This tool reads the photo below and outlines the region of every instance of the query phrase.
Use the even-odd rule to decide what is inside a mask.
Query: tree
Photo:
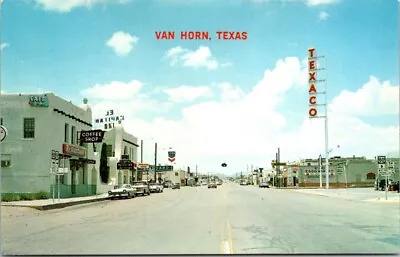
[[[109,171],[107,153],[107,144],[103,142],[101,150],[100,165],[100,174],[101,182],[104,183],[108,183],[109,177]]]

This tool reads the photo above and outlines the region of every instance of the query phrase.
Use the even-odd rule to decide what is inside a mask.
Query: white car
[[[108,194],[111,199],[124,197],[127,198],[132,198],[136,197],[136,189],[134,188],[129,184],[124,184],[116,186],[112,191],[111,189],[108,193]]]
[[[158,183],[151,183],[149,184],[150,190],[150,192],[155,192],[159,193],[163,192],[164,187],[163,186],[162,184]]]

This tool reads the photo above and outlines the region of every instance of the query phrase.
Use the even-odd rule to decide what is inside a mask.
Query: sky
[[[125,116],[124,129],[144,142],[144,162],[153,164],[154,142],[158,143],[158,161],[168,165],[167,154],[168,149],[176,150],[176,167],[198,166],[198,171],[231,174],[247,171],[247,167],[270,167],[279,146],[282,161],[294,161],[304,158],[316,158],[325,151],[324,134],[324,119],[310,119],[308,115],[308,48],[315,48],[317,53],[318,77],[317,90],[322,93],[327,87],[329,151],[331,156],[365,156],[370,159],[379,154],[399,152],[399,77],[398,0],[388,0],[192,0],[3,0],[1,6],[1,93],[31,93],[52,92],[79,105],[85,97],[93,111],[93,119],[104,116],[108,109]],[[208,32],[209,37],[191,40],[179,38],[182,31]],[[163,32],[175,32],[175,39],[156,39]],[[319,94],[317,100],[319,104],[325,103],[324,94]],[[219,39],[217,32],[225,32],[227,40]],[[324,115],[325,107],[318,106],[319,115]],[[223,162],[228,163],[226,168],[220,167]]]

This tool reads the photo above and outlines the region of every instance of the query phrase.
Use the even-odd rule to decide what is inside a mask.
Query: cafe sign
[[[48,107],[49,105],[48,97],[45,95],[31,95],[29,96],[29,100],[28,102],[31,107]]]
[[[105,132],[99,129],[98,130],[82,131],[80,133],[80,142],[83,143],[101,143],[103,140],[104,134]]]
[[[62,151],[63,149],[63,153],[67,155],[81,157],[85,157],[86,155],[86,148],[81,147],[73,145],[63,144]]]

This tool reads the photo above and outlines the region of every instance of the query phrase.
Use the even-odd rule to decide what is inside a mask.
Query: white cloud
[[[126,33],[122,31],[117,31],[119,32],[116,32],[107,40],[106,45],[110,47],[115,51],[117,55],[123,56],[128,54],[133,50],[134,46],[138,43],[139,39],[135,36],[128,33]]]
[[[182,48],[181,46],[177,46],[168,50],[165,54],[165,57],[170,60],[171,67],[175,65],[180,64],[186,67],[199,68],[206,68],[211,70],[232,65],[231,63],[219,63],[216,58],[212,55],[211,51],[208,47],[204,46],[200,46],[197,50],[192,51],[188,49]]]
[[[213,95],[212,91],[209,87],[203,86],[193,87],[195,86],[188,86],[184,85],[179,87],[173,88],[164,89],[163,92],[169,96],[169,100],[173,102],[182,102],[193,101],[199,98],[204,97],[210,97]]]
[[[368,82],[364,84],[361,88],[354,92],[351,92],[347,90],[343,90],[340,94],[333,99],[330,108],[339,114],[358,116],[370,116],[391,115],[395,115],[399,113],[399,101],[400,97],[399,92],[399,86],[392,85],[389,81],[380,82],[375,76],[371,76]]]
[[[327,12],[321,11],[318,16],[319,20],[324,20],[328,19],[329,15]]]
[[[35,0],[35,2],[39,5],[45,10],[49,11],[64,12],[70,12],[72,9],[80,7],[92,8],[94,5],[101,4],[108,4],[112,3],[119,4],[125,4],[131,1],[132,0]]]
[[[10,46],[8,43],[4,42],[3,41],[0,45],[1,49],[1,51],[6,48]]]
[[[96,99],[109,100],[124,100],[129,99],[135,96],[139,92],[143,85],[140,81],[134,80],[133,81],[126,83],[118,81],[114,81],[108,84],[97,84],[92,87],[83,90],[82,93]]]
[[[338,0],[307,0],[307,4],[310,6],[314,6],[328,4],[332,4],[336,2]]]
[[[285,3],[305,3],[310,6],[314,6],[328,4],[332,4],[338,1],[339,0],[249,0],[252,2],[257,4],[258,3],[267,3],[279,1]]]
[[[258,82],[249,92],[245,92],[239,87],[226,82],[210,86],[219,97],[192,104],[181,109],[180,116],[169,116],[172,114],[164,103],[155,101],[155,97],[145,97],[139,92],[132,93],[128,101],[120,101],[117,96],[114,100],[102,101],[102,105],[97,104],[93,109],[97,114],[100,108],[121,108],[126,116],[125,126],[127,130],[145,141],[144,154],[144,162],[153,162],[153,143],[157,140],[159,149],[173,148],[177,153],[176,166],[180,167],[189,165],[193,168],[198,163],[200,172],[219,172],[226,171],[230,173],[246,171],[246,164],[268,167],[275,154],[277,147],[281,148],[282,161],[291,161],[300,158],[309,158],[316,157],[324,151],[324,135],[323,120],[310,120],[307,115],[307,71],[303,61],[292,56],[278,61],[273,69],[266,70]],[[357,116],[371,111],[376,115],[389,114],[399,115],[397,105],[393,106],[396,95],[394,90],[399,88],[371,77],[370,81],[354,92],[341,93],[333,99],[329,113],[329,141],[334,155],[350,156],[354,155],[371,157],[379,153],[398,152],[399,128],[398,124],[391,126],[380,126],[368,124]],[[304,110],[299,110],[304,121],[297,123],[291,122],[281,109],[283,100],[291,90],[297,90],[295,102],[304,99]],[[148,110],[168,112],[168,116],[163,116],[167,113],[159,113],[157,118],[140,117],[137,115]],[[167,152],[160,149],[158,157],[160,163],[167,164]],[[228,163],[228,168],[224,169],[219,165],[223,162]],[[112,93],[112,87],[108,86],[107,91]],[[348,101],[351,97],[358,97]],[[333,146],[340,145],[339,149]],[[151,104],[147,103],[151,99]]]

